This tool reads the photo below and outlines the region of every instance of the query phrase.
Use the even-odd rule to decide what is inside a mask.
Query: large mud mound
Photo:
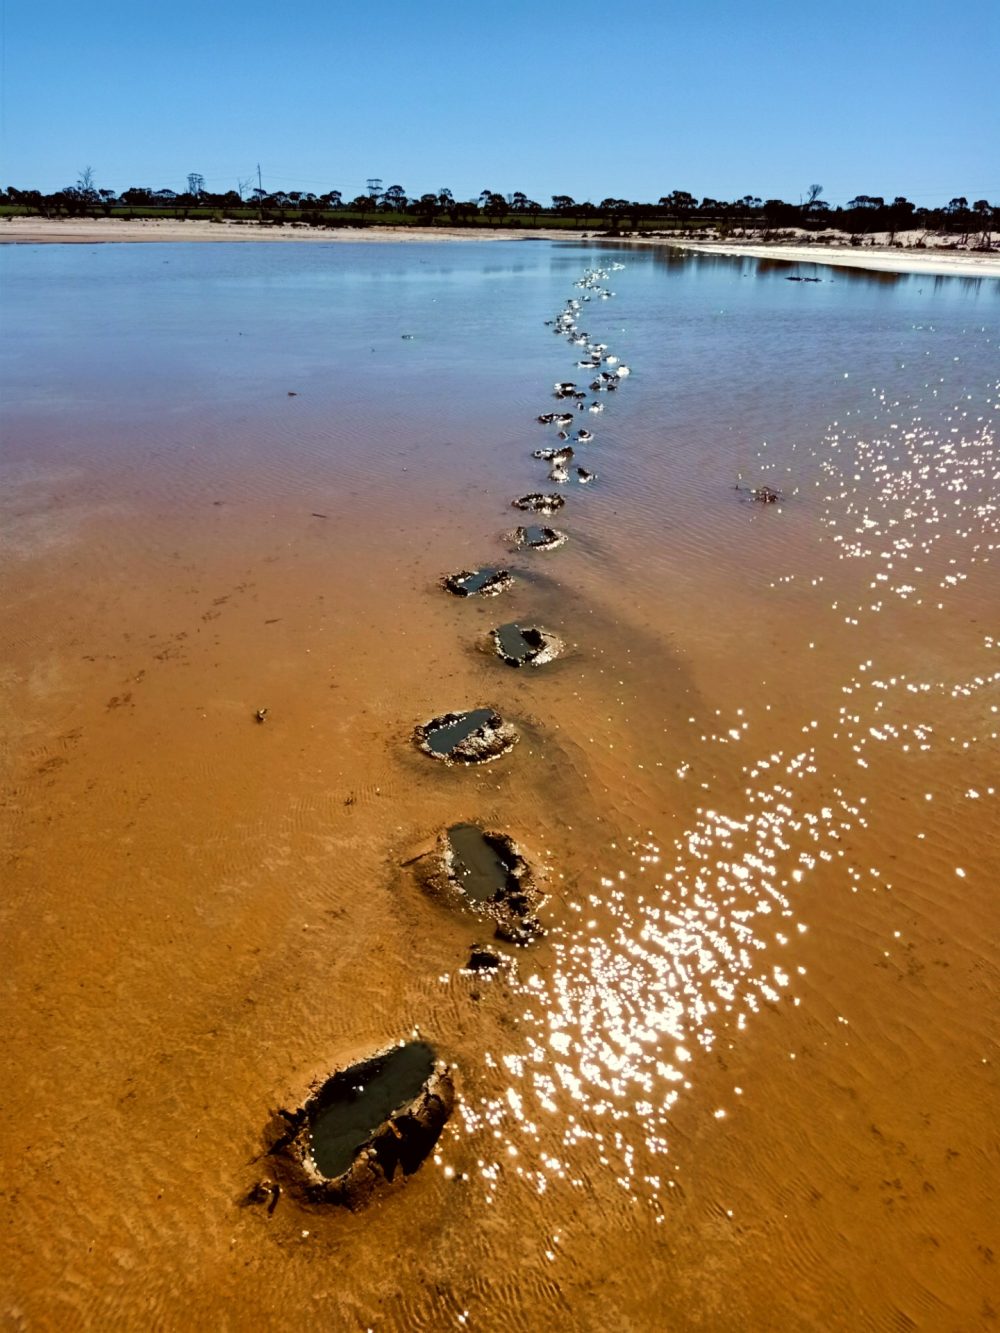
[[[511,502],[513,507],[519,510],[547,514],[554,513],[565,505],[565,498],[558,494],[531,493],[515,499]]]
[[[519,527],[508,535],[508,539],[518,549],[524,548],[538,550],[552,550],[564,544],[567,539],[566,534],[560,530],[544,526],[531,525]]]
[[[442,581],[442,586],[454,595],[464,597],[477,595],[482,596],[496,595],[510,587],[514,580],[510,572],[505,569],[488,567],[476,570],[465,570],[445,576]]]
[[[519,739],[516,729],[491,708],[485,707],[461,712],[447,713],[418,726],[414,733],[414,741],[425,754],[449,764],[469,764],[489,762],[508,752]]]
[[[428,892],[452,905],[492,919],[496,937],[523,946],[544,933],[535,913],[544,896],[533,871],[516,842],[506,834],[468,823],[450,826],[440,834],[433,848],[416,862],[417,879]]]
[[[449,1069],[436,1059],[434,1049],[423,1041],[410,1041],[377,1053],[337,1072],[313,1087],[296,1111],[278,1110],[268,1128],[268,1150],[284,1189],[302,1201],[318,1204],[342,1204],[352,1208],[366,1204],[375,1192],[413,1174],[431,1151],[455,1104],[454,1084]]]
[[[563,649],[562,642],[557,636],[536,626],[524,626],[514,622],[509,622],[492,629],[490,636],[494,651],[504,662],[513,667],[528,665],[538,667],[551,662]]]

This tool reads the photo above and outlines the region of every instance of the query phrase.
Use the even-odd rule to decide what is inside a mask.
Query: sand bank
[[[260,227],[255,224],[171,219],[49,219],[34,217],[12,217],[0,220],[0,243],[42,244],[51,243],[98,244],[108,242],[210,242],[335,243],[354,242],[400,244],[419,242],[608,239],[589,231],[538,228],[378,227],[328,229],[294,225]],[[763,244],[675,240],[662,237],[621,237],[614,242],[623,246],[672,246],[698,252],[811,263],[903,273],[1000,277],[1000,254],[882,247],[818,246],[803,244]]]
[[[496,229],[457,227],[371,227],[316,228],[304,225],[265,226],[231,221],[214,222],[203,220],[157,219],[50,219],[35,217],[13,217],[0,220],[0,242],[30,244],[63,243],[94,244],[110,242],[267,242],[284,243],[307,242],[336,243],[340,242],[393,243],[473,240],[552,239],[554,234],[550,229]],[[577,239],[580,233],[570,232],[569,239]]]
[[[873,270],[890,272],[934,275],[1000,277],[1000,253],[987,253],[902,249],[884,247],[856,247],[830,248],[796,244],[734,244],[726,242],[675,242],[670,243],[680,248],[698,252]],[[634,240],[632,244],[664,244],[660,241]]]

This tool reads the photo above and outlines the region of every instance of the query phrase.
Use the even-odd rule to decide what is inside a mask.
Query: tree
[[[889,245],[893,244],[897,230],[901,230],[911,223],[915,205],[902,196],[896,196],[885,212],[888,216],[889,236]]]
[[[382,195],[381,206],[386,212],[404,212],[407,204],[407,198],[402,187],[397,183],[387,188]]]
[[[498,222],[507,215],[509,208],[506,200],[501,194],[494,192],[489,192],[483,207],[486,216]],[[482,195],[479,200],[482,204]]]
[[[372,195],[359,195],[348,206],[350,210],[361,214],[361,221],[364,222],[366,215],[370,212],[374,211],[377,205],[377,198]]]
[[[609,226],[613,229],[617,229],[622,219],[631,207],[629,201],[618,198],[608,197],[601,201],[600,211],[608,217]]]
[[[806,207],[810,208],[817,203],[823,191],[823,186],[819,184],[810,184],[807,190],[806,197]]]
[[[552,196],[552,204],[556,213],[562,215],[568,215],[572,214],[576,207],[575,201],[571,196],[565,195],[559,195],[557,196]]]
[[[94,171],[92,167],[88,165],[79,173],[76,188],[85,199],[89,200],[97,198]]]
[[[205,181],[203,176],[199,173],[192,172],[188,174],[187,178],[188,194],[196,198],[204,192],[205,188]]]
[[[674,216],[683,220],[695,209],[697,202],[694,196],[688,192],[674,190],[670,195],[661,197],[658,201],[660,207],[666,210],[668,216]]]
[[[763,213],[766,227],[776,227],[793,225],[797,219],[796,209],[781,199],[768,199],[763,206]]]
[[[426,225],[431,225],[440,208],[440,200],[438,195],[429,192],[423,194],[418,200],[414,201],[411,206],[419,221]]]
[[[972,210],[981,229],[981,244],[983,249],[990,249],[991,224],[993,211],[988,201],[984,198],[974,202]]]
[[[847,208],[847,221],[849,229],[854,232],[874,230],[876,225],[876,216],[884,207],[884,197],[860,195],[848,201]]]

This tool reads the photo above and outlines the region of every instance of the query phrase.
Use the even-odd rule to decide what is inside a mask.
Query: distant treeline
[[[190,175],[186,192],[133,186],[120,194],[96,187],[91,168],[83,170],[76,184],[49,194],[12,186],[0,191],[0,212],[37,214],[48,217],[117,216],[166,216],[334,226],[407,225],[606,227],[608,231],[711,228],[723,236],[737,229],[771,232],[794,227],[818,232],[831,228],[858,236],[874,232],[894,233],[915,228],[963,235],[964,242],[990,247],[991,231],[1000,229],[1000,207],[982,199],[971,202],[959,196],[936,208],[921,208],[905,198],[859,195],[843,206],[832,207],[821,197],[822,186],[810,185],[803,203],[747,196],[731,201],[702,198],[678,189],[652,203],[605,197],[599,204],[556,194],[546,206],[520,192],[505,194],[484,189],[476,200],[457,200],[449,189],[410,198],[399,184],[375,189],[347,201],[337,189],[319,195],[296,190],[210,193],[197,173]]]

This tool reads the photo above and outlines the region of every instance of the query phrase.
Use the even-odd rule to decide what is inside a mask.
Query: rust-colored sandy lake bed
[[[476,244],[2,246],[0,462],[2,1091],[0,1315],[11,1329],[982,1329],[1000,1319],[1000,838],[1000,446],[1000,280],[835,270],[746,258],[537,241]],[[242,1206],[263,1175],[268,1119],[310,1085],[397,1042],[427,1042],[452,1071],[457,1103],[424,1165],[363,1209]],[[526,946],[494,942],[483,920],[422,892],[411,865],[445,831],[468,824],[513,838],[539,883],[541,932]],[[487,763],[436,763],[412,742],[428,718],[492,709],[518,741]],[[511,548],[512,500],[558,489],[557,549]],[[501,624],[545,627],[561,648],[541,669],[511,670],[489,645]],[[572,446],[594,485],[554,484],[534,451],[556,445],[565,404],[593,438]],[[497,597],[450,597],[445,575],[507,569],[513,581]],[[510,966],[469,971],[472,946],[496,948]],[[616,385],[589,390],[596,346]],[[561,382],[579,382],[586,400],[553,398]]]

